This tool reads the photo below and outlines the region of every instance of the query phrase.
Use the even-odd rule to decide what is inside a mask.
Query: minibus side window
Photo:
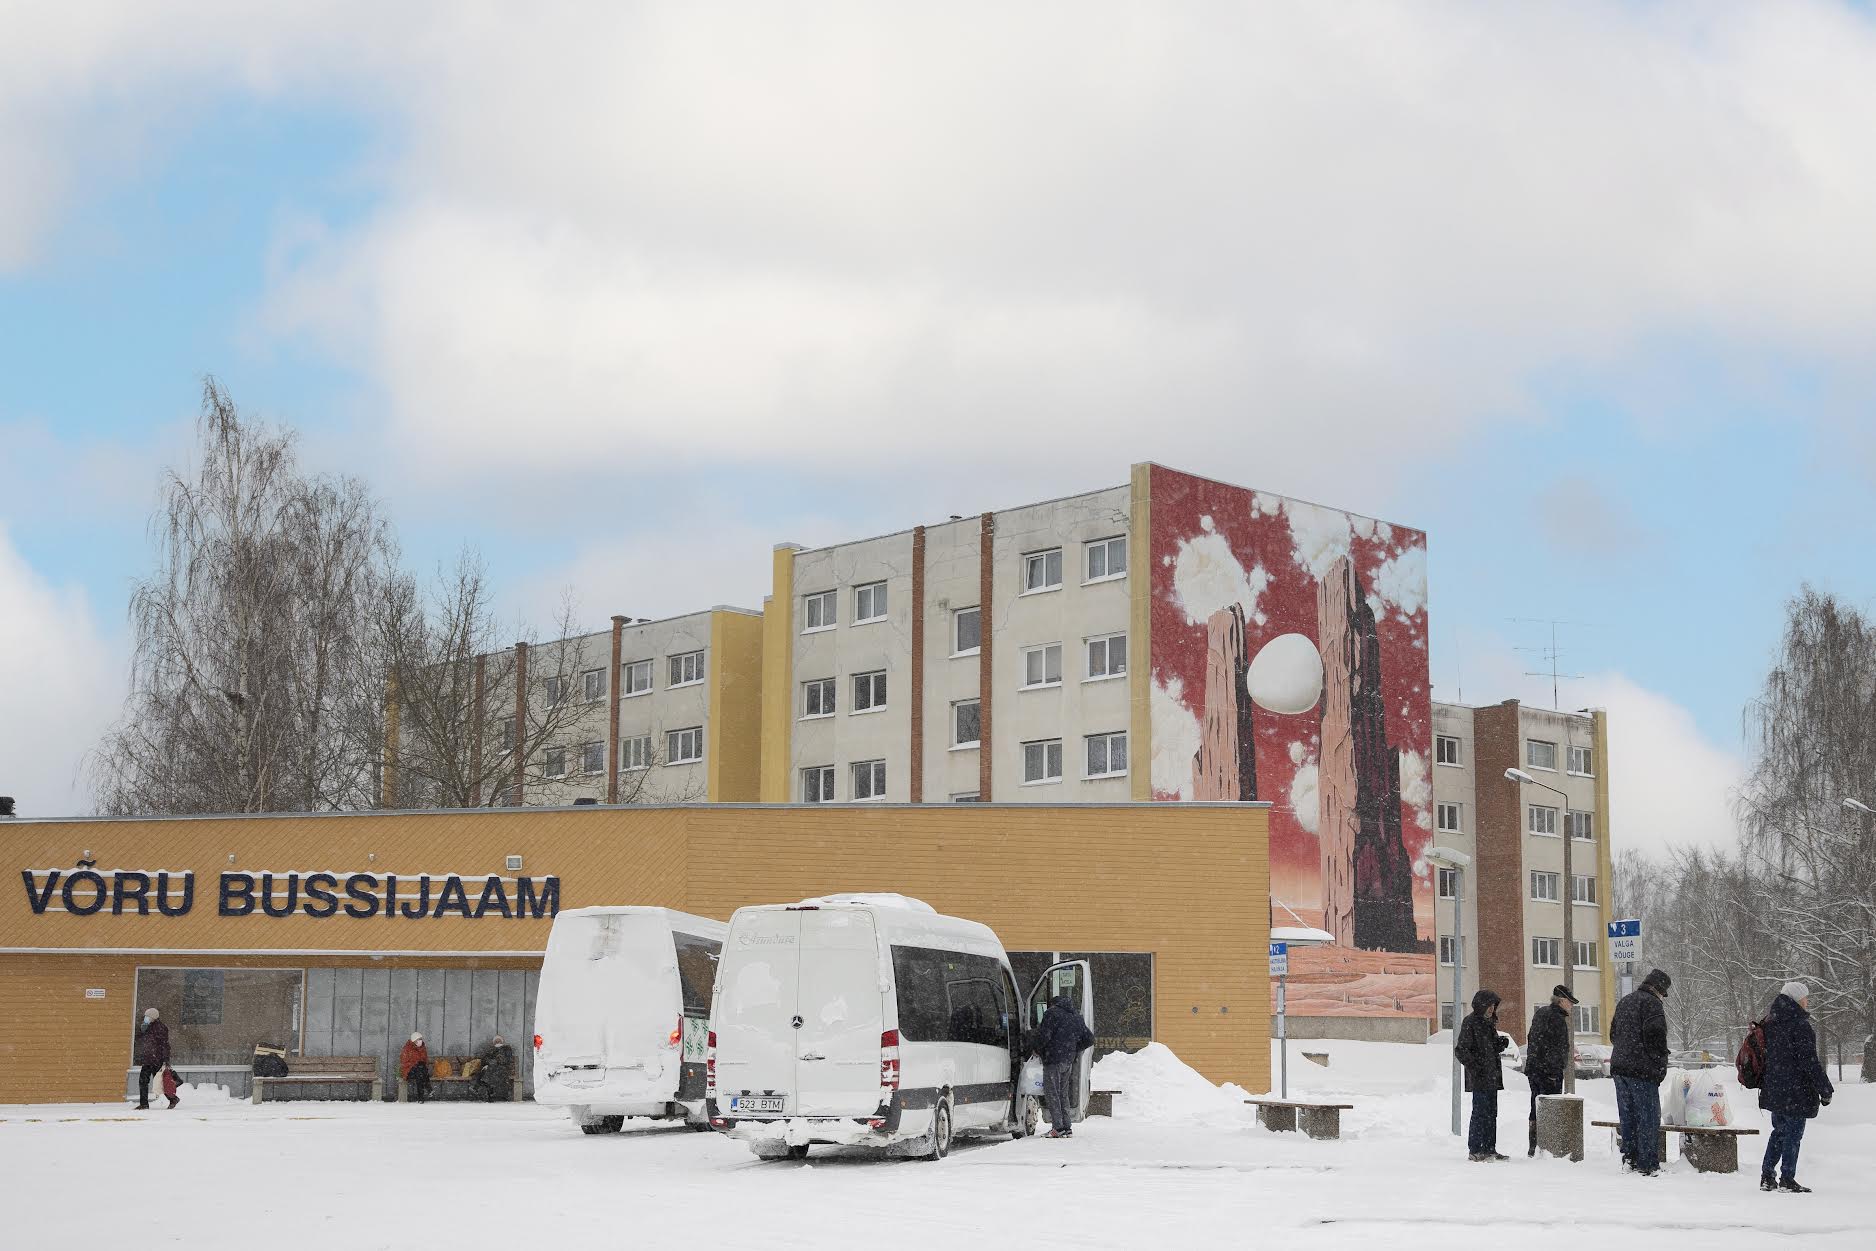
[[[715,976],[716,960],[722,945],[717,941],[679,932],[673,932],[685,1015],[708,1016]]]

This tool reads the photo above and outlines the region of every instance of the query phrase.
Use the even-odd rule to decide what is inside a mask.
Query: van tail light
[[[890,1091],[898,1091],[900,1084],[900,1033],[895,1029],[882,1032],[880,1040],[880,1083],[883,1088]]]
[[[533,1035],[532,1041],[534,1050],[538,1052],[543,1048],[543,1039],[541,1035],[537,1033]]]
[[[684,1017],[680,1016],[676,1025],[669,1035],[667,1044],[672,1047],[678,1047],[682,1040],[684,1024]]]
[[[706,1069],[706,1099],[715,1099],[717,1095],[717,1037],[713,1029],[707,1034]]]

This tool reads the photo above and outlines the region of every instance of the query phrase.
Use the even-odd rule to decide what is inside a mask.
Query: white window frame
[[[1572,872],[1571,894],[1572,904],[1583,906],[1600,907],[1599,880],[1595,874],[1580,874]]]
[[[1447,767],[1462,767],[1461,752],[1461,740],[1459,736],[1449,735],[1436,735],[1436,764]],[[1447,748],[1450,747],[1451,759],[1447,758]]]
[[[668,683],[668,689],[697,685],[703,683],[707,672],[704,648],[675,654],[669,656],[669,672],[673,680]],[[679,673],[686,675],[680,678]]]
[[[622,672],[621,698],[637,698],[653,693],[654,685],[653,659],[647,658],[640,660],[623,662],[621,666]]]
[[[1023,554],[1023,595],[1041,594],[1061,590],[1063,586],[1062,563],[1063,550],[1060,546]],[[1051,576],[1048,568],[1051,556],[1054,558],[1053,581],[1048,580]]]
[[[961,751],[981,748],[981,699],[977,696],[970,699],[955,701],[951,704],[951,749]],[[967,707],[976,708],[978,724],[976,736],[968,740],[960,738],[959,720],[962,710]]]
[[[584,671],[581,676],[583,702],[589,704],[598,703],[605,700],[607,693],[605,684],[608,671],[603,667]]]
[[[1101,744],[1101,750],[1109,768],[1103,772],[1088,771],[1083,774],[1085,780],[1094,780],[1124,777],[1128,774],[1130,758],[1126,731],[1105,732],[1084,736],[1083,764],[1085,769],[1096,744]],[[1122,767],[1116,770],[1112,766],[1114,743],[1118,740],[1123,761]]]
[[[1573,966],[1575,970],[1594,971],[1600,970],[1599,961],[1600,943],[1594,939],[1588,940],[1574,940]],[[1586,953],[1588,958],[1587,963],[1583,960]]]
[[[1059,785],[1063,780],[1063,740],[1057,738],[1026,742],[1022,744],[1024,786]],[[1035,777],[1031,776],[1032,749],[1036,754],[1033,758],[1041,762],[1041,774]]]
[[[582,744],[580,748],[581,775],[589,776],[602,774],[606,771],[607,756],[605,743],[600,740],[593,740]]]
[[[563,747],[549,747],[543,752],[543,776],[548,779],[558,780],[567,777],[567,749]]]
[[[854,802],[883,802],[886,797],[886,762],[882,759],[854,762],[850,767],[850,776],[852,780]],[[861,770],[866,770],[866,782],[863,787]]]
[[[836,803],[835,786],[836,767],[831,764],[806,767],[801,770],[801,798],[803,803]],[[813,794],[817,788],[819,792],[818,797]]]
[[[1568,813],[1569,820],[1566,824],[1573,840],[1581,842],[1594,842],[1594,812],[1572,809]]]
[[[1546,968],[1561,968],[1561,939],[1556,937],[1532,936],[1531,961],[1533,967]],[[1543,956],[1547,949],[1550,958],[1546,961]]]
[[[1021,690],[1037,690],[1061,687],[1061,644],[1057,642],[1020,648],[1023,670]],[[1030,656],[1039,654],[1042,658],[1041,664],[1044,677],[1040,682],[1029,682]],[[1054,678],[1048,678],[1050,651],[1054,651]]]
[[[1109,681],[1126,677],[1128,672],[1127,633],[1123,631],[1088,638],[1084,640],[1084,682]],[[1118,669],[1111,667],[1116,644],[1118,644],[1120,665]],[[1100,656],[1100,671],[1097,673],[1097,649]]]
[[[951,656],[956,657],[975,656],[981,653],[982,622],[980,606],[970,606],[956,609],[952,612]],[[967,614],[976,619],[978,626],[978,644],[967,648],[959,647],[961,621]]]
[[[885,711],[887,707],[887,671],[882,669],[852,675],[852,687],[853,697],[849,715],[868,715]],[[862,696],[863,684],[865,692]]]
[[[1437,801],[1436,806],[1436,832],[1449,833],[1463,834],[1463,804],[1445,801]],[[1449,814],[1453,820],[1449,825],[1448,821]]]
[[[1464,946],[1456,941],[1455,936],[1448,934],[1441,934],[1439,938],[1439,944],[1438,963],[1444,967],[1454,967],[1453,957],[1456,950],[1460,964],[1463,968]]]
[[[1116,535],[1084,542],[1084,585],[1125,579],[1127,572],[1127,535]],[[1104,572],[1097,574],[1093,572],[1096,553],[1101,554]],[[1120,556],[1120,572],[1113,572],[1113,554],[1117,550]]]
[[[1559,836],[1556,828],[1559,809],[1553,806],[1530,803],[1527,807],[1527,830],[1532,836],[1554,838]],[[1546,824],[1551,828],[1545,829],[1539,828],[1540,824]],[[1548,815],[1540,820],[1540,813]]]
[[[1561,888],[1560,875],[1557,871],[1531,870],[1530,875],[1530,899],[1535,902],[1559,903],[1559,895]]]
[[[803,595],[803,634],[833,630],[837,625],[838,588]]]
[[[801,720],[820,719],[834,716],[837,711],[837,695],[838,679],[833,677],[806,680],[801,684],[803,697],[799,716]],[[820,710],[815,710],[818,702]]]
[[[543,679],[546,706],[551,709],[559,706],[569,698],[571,691],[571,681],[560,675],[549,675]]]
[[[1576,1004],[1574,1008],[1573,1016],[1577,1035],[1601,1035],[1602,1029],[1600,1017],[1600,1004]]]
[[[667,743],[666,766],[673,766],[699,763],[703,760],[704,740],[702,726],[678,729],[666,732]],[[694,744],[695,755],[680,755],[680,743]]]
[[[1526,767],[1549,772],[1557,772],[1558,744],[1554,741],[1526,738]],[[1548,748],[1550,763],[1547,765],[1536,763],[1536,748]]]
[[[1456,1006],[1450,998],[1440,1000],[1440,1030],[1449,1031],[1454,1028],[1454,1017]]]
[[[1568,744],[1567,749],[1567,771],[1571,776],[1593,777],[1593,747],[1588,745]],[[1577,767],[1580,753],[1581,767]]]
[[[628,772],[641,771],[650,767],[652,755],[652,735],[642,734],[621,739],[621,769]]]
[[[1459,870],[1456,868],[1435,866],[1436,880],[1436,898],[1443,900],[1451,900],[1457,898],[1458,878]]]
[[[887,582],[883,580],[854,586],[854,625],[882,622],[887,619],[888,609]]]
[[[514,751],[518,737],[516,717],[502,717],[499,738],[499,754],[505,756]]]

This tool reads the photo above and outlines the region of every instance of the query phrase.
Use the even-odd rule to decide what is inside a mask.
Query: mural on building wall
[[[1323,507],[1153,467],[1151,471],[1151,780],[1155,800],[1269,800],[1274,924],[1319,926],[1336,936],[1334,946],[1291,953],[1290,1012],[1302,1015],[1434,1015],[1432,878],[1424,857],[1432,835],[1431,741],[1424,533]]]

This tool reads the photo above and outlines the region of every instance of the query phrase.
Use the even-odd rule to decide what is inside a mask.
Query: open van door
[[[1026,999],[1025,1021],[1027,1033],[1025,1041],[1040,1025],[1051,1002],[1058,996],[1066,994],[1076,1003],[1084,1021],[1093,1029],[1093,1003],[1091,965],[1086,959],[1059,962],[1044,970]],[[1080,1052],[1076,1062],[1075,1105],[1071,1110],[1071,1122],[1085,1119],[1090,1098],[1093,1048]]]

